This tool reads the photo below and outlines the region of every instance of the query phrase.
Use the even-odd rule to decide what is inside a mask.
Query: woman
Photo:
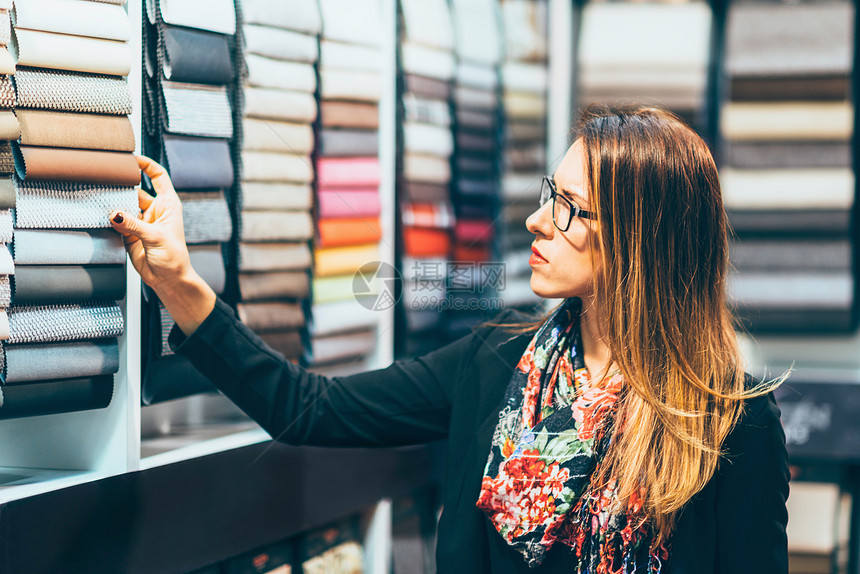
[[[786,507],[789,474],[779,412],[767,387],[753,385],[743,371],[730,315],[724,306],[728,235],[716,168],[705,143],[676,117],[656,109],[643,110],[589,117],[552,179],[544,180],[540,207],[525,223],[534,236],[531,286],[539,296],[565,300],[536,330],[503,326],[518,320],[511,313],[424,357],[396,362],[383,370],[328,380],[283,360],[243,326],[192,269],[184,242],[180,203],[163,169],[144,157],[139,161],[158,192],[156,200],[141,193],[142,219],[117,213],[112,223],[125,237],[132,263],[177,321],[170,342],[275,438],[289,443],[336,446],[401,445],[448,438],[443,515],[438,528],[437,563],[440,572],[673,573],[787,573]]]

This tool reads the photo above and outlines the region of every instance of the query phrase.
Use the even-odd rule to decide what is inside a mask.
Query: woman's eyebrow
[[[560,193],[577,204],[577,206],[581,207],[586,204],[586,199],[581,195],[579,193],[575,193],[569,190],[557,185],[556,187],[559,193]]]

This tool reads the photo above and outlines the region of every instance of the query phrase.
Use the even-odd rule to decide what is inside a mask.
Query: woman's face
[[[597,241],[595,221],[577,217],[573,218],[567,231],[562,232],[553,223],[553,201],[550,200],[527,218],[526,226],[534,235],[530,264],[532,271],[530,286],[536,294],[545,298],[567,298],[572,297],[587,298],[592,295],[594,272],[590,246]],[[566,197],[575,205],[586,211],[590,210],[585,173],[585,155],[581,140],[577,140],[569,149],[554,175],[554,180],[558,193]],[[563,229],[565,221],[558,221]]]

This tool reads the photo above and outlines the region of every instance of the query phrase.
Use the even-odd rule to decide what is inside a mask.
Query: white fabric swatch
[[[245,118],[243,122],[243,150],[272,151],[288,152],[295,154],[310,154],[314,148],[314,136],[312,127],[308,124],[291,123],[271,120],[264,120]]]
[[[246,211],[261,210],[294,210],[311,209],[313,204],[313,191],[310,185],[304,184],[254,182],[243,182],[242,187],[242,209]]]
[[[235,6],[233,0],[207,0],[203,6],[198,0],[146,0],[147,10],[150,17],[150,21],[154,23],[154,6],[157,2],[160,9],[162,19],[169,24],[211,31],[223,34],[233,35],[236,31]]]
[[[767,103],[729,102],[724,106],[721,118],[721,127],[725,138],[737,141],[796,141],[800,140],[839,141],[849,140],[852,136],[854,111],[851,102],[771,102]]]
[[[456,53],[461,60],[491,65],[501,62],[502,54],[501,23],[496,0],[452,0],[451,6],[456,44]]]
[[[778,210],[811,209],[850,209],[853,205],[855,184],[853,171],[849,169],[830,169],[826,168],[812,169],[750,170],[723,168],[720,174],[724,205],[730,209],[755,209]]]
[[[321,18],[317,2],[306,0],[242,0],[243,22],[250,24],[259,24],[304,32],[317,35],[321,29]]]
[[[410,42],[403,42],[401,46],[401,58],[402,66],[405,72],[418,75],[447,81],[452,79],[455,74],[455,60],[453,52],[428,47]]]
[[[453,24],[447,0],[400,0],[401,9],[403,14],[404,34],[405,39],[412,43],[448,50],[454,50],[454,37]]]
[[[323,23],[321,37],[327,39],[351,43],[375,46],[380,46],[383,35],[381,25],[381,8],[379,0],[318,0]]]
[[[321,87],[320,91],[322,98],[326,100],[344,100],[370,102],[378,102],[382,92],[382,79],[380,74],[375,72],[348,71],[342,70],[322,70],[320,74]]]
[[[546,59],[548,51],[547,46],[547,0],[502,0],[501,4],[502,8],[503,24],[505,40],[505,53],[508,60],[540,61]]]
[[[381,72],[383,54],[379,48],[371,46],[365,46],[328,40],[322,40],[320,48],[320,67],[324,70],[344,70]]]
[[[313,181],[314,173],[310,157],[308,156],[280,153],[249,151],[243,151],[241,155],[243,164],[243,179],[247,181],[274,181],[304,183],[309,183]]]
[[[249,53],[246,58],[246,63],[248,70],[248,83],[254,86],[312,93],[316,90],[317,84],[316,75],[313,65],[305,63],[281,61]]]
[[[245,86],[244,91],[244,108],[243,112],[246,117],[289,120],[311,123],[316,119],[318,111],[316,101],[312,93],[300,92],[276,89]]]
[[[10,50],[18,65],[102,74],[124,76],[129,73],[131,66],[131,54],[128,43],[115,41],[28,30],[16,30],[14,41],[10,45]]]
[[[123,41],[128,41],[130,37],[130,25],[128,16],[123,6],[79,0],[24,0],[15,3],[13,18],[16,30],[25,29]]]
[[[454,147],[452,134],[450,129],[443,127],[426,124],[412,123],[405,123],[403,127],[404,132],[404,145],[405,151],[410,153],[427,154],[444,157],[450,157],[453,152]]]
[[[269,26],[246,24],[244,27],[245,47],[246,52],[280,60],[314,63],[319,57],[319,50],[317,38],[300,32],[285,30]]]

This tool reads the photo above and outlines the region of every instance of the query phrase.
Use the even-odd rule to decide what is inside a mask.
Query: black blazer
[[[513,335],[504,329],[484,326],[469,335],[427,355],[414,359],[397,361],[385,369],[336,378],[318,377],[284,360],[241,323],[230,308],[219,300],[214,310],[192,336],[186,339],[175,328],[170,343],[277,440],[296,445],[361,446],[396,446],[448,439],[442,514],[437,541],[437,568],[442,573],[573,573],[570,549],[556,543],[541,567],[530,570],[519,554],[509,549],[484,514],[475,507],[497,417],[512,372],[530,339],[530,335]],[[783,574],[787,572],[786,506],[789,476],[786,449],[778,410],[772,395],[748,400],[743,418],[725,442],[726,457],[716,475],[683,511],[674,536],[668,574]],[[496,321],[515,321],[517,317],[506,311]]]

